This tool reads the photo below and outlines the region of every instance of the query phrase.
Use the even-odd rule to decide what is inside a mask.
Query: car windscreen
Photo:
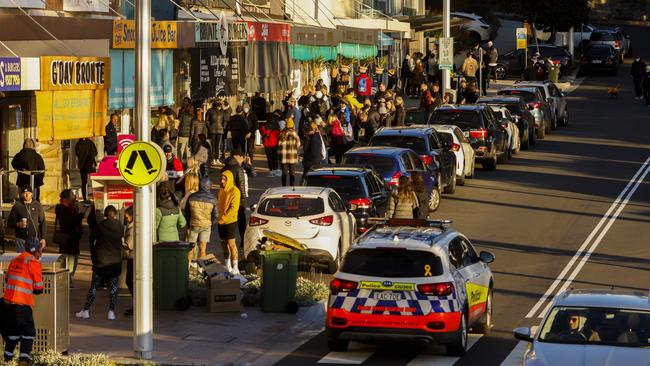
[[[593,41],[615,41],[616,39],[615,33],[609,32],[593,32],[591,35],[590,40]]]
[[[520,108],[519,104],[504,104],[505,107],[509,110],[512,115],[516,115],[521,116],[523,113],[522,109]]]
[[[497,93],[499,95],[510,95],[521,96],[527,104],[528,103],[535,102],[537,98],[536,97],[535,93],[530,92],[522,90],[502,90]]]
[[[261,215],[277,217],[299,217],[316,215],[324,213],[324,202],[322,198],[312,198],[302,197],[299,195],[286,195],[282,197],[276,197],[264,199],[258,206],[257,213]]]
[[[420,155],[428,153],[424,136],[415,136],[393,135],[375,135],[370,142],[370,146],[382,146],[393,147],[408,148],[413,150]]]
[[[611,48],[607,47],[590,47],[586,49],[585,54],[588,57],[608,57],[612,56],[612,53]]]
[[[650,311],[599,307],[570,307],[556,306],[551,311],[541,329],[539,340],[543,342],[581,344],[596,344],[627,347],[642,347],[646,348],[650,346],[650,340],[648,336],[650,332]]]
[[[381,156],[369,154],[346,154],[343,158],[343,164],[364,165],[370,166],[382,176],[392,173],[395,169],[395,162],[392,158],[385,156]]]
[[[410,250],[387,248],[379,248],[375,249],[359,249],[351,251],[347,253],[341,268],[341,272],[363,276],[403,278],[414,277],[424,277],[423,267],[430,269],[430,273],[425,274],[428,276],[438,276],[443,274],[443,270],[441,259],[433,253],[426,251]]]
[[[478,111],[466,110],[435,110],[431,118],[431,122],[434,124],[448,125],[449,124],[457,126],[463,130],[478,129],[482,127],[480,116]]]
[[[438,131],[438,133],[441,138],[443,142],[450,144],[450,145],[454,143],[453,137],[451,132],[444,132]]]
[[[335,190],[343,200],[348,201],[358,198],[367,196],[363,183],[360,176],[353,176],[337,175],[333,173],[332,174],[322,175],[321,174],[307,175],[305,184],[306,186],[323,187],[328,187]]]
[[[542,56],[549,57],[558,57],[565,56],[565,52],[563,48],[557,47],[542,47],[540,49]]]

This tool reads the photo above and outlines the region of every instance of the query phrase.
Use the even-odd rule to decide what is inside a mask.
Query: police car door
[[[468,326],[481,318],[484,313],[489,289],[489,275],[486,269],[487,265],[480,261],[478,256],[468,240],[458,235],[450,244],[450,258],[453,252],[454,259],[457,263],[457,272],[462,281],[463,288],[458,290],[465,294],[468,317]]]

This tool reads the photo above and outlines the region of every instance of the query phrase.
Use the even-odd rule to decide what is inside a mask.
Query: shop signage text
[[[0,58],[0,91],[14,91],[21,90],[21,62],[20,58]]]
[[[169,21],[153,21],[151,27],[151,48],[176,48],[178,43],[178,36],[177,23]],[[135,48],[136,31],[135,26],[135,21],[131,20],[113,20],[113,28],[112,47],[116,49],[128,49]]]
[[[249,21],[248,24],[249,29],[248,32],[248,41],[269,42],[274,42],[287,43],[291,42],[291,28],[289,24],[268,23],[262,22],[255,22]]]
[[[220,43],[221,26],[221,22],[201,22],[199,23],[195,23],[195,43]],[[228,42],[244,42],[248,41],[248,24],[245,22],[229,22],[228,25]]]
[[[84,57],[80,58],[72,57],[41,57],[41,90],[76,90],[107,89],[110,78],[110,62],[108,58],[100,58]]]

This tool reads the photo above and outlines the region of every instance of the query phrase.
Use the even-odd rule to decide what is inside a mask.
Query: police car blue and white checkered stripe
[[[384,291],[379,290],[361,289],[356,289],[349,292],[343,292],[330,296],[329,306],[334,309],[342,309],[352,313],[379,315],[410,315],[414,316],[425,315],[432,313],[438,313],[455,312],[459,310],[455,293],[450,296],[429,297],[418,292],[404,291],[399,292],[403,298],[402,300],[385,300],[375,299],[373,294]],[[392,311],[370,310],[377,307],[400,308],[403,311]],[[406,311],[412,308],[416,311]],[[364,308],[359,309],[360,306]]]

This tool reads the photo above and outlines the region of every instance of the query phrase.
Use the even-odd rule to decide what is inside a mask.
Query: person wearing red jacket
[[[281,173],[278,168],[278,146],[280,131],[279,120],[281,112],[280,110],[275,110],[269,117],[267,122],[259,128],[263,144],[267,158],[268,166],[270,172],[270,176],[275,177],[279,176]]]
[[[366,74],[367,68],[362,66],[360,69],[360,74],[356,77],[355,82],[355,89],[359,102],[363,103],[364,99],[370,97],[372,93],[372,79]]]
[[[42,256],[42,246],[38,239],[33,237],[26,240],[25,245],[25,251],[11,261],[6,274],[6,282],[3,301],[3,314],[5,322],[2,332],[5,345],[4,359],[6,363],[13,361],[16,345],[20,343],[19,365],[29,365],[31,352],[36,334],[32,310],[34,303],[34,296],[42,293],[44,289],[41,264],[38,259]]]

